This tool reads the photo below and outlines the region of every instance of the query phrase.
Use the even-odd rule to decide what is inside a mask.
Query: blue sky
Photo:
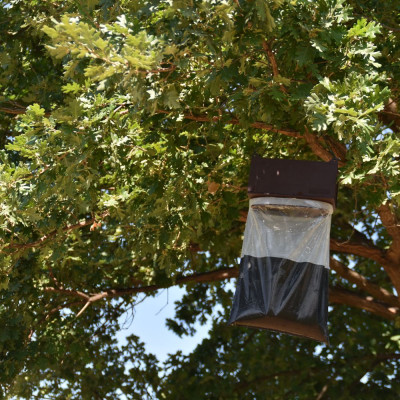
[[[168,358],[168,354],[172,354],[179,350],[185,354],[189,354],[203,338],[207,337],[211,324],[210,320],[205,326],[196,325],[197,331],[194,336],[184,336],[181,338],[167,328],[165,322],[167,318],[174,318],[175,301],[180,300],[185,293],[185,289],[175,286],[168,289],[159,290],[156,297],[148,297],[141,303],[135,306],[135,311],[134,318],[128,329],[121,330],[117,336],[121,344],[124,344],[124,339],[131,334],[137,335],[145,343],[147,351],[156,355],[160,362],[164,361]]]

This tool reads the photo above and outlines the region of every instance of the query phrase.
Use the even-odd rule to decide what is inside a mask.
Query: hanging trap
[[[336,204],[336,192],[337,161],[323,162],[265,159],[256,155],[252,158],[248,191],[250,203],[245,230],[240,263],[240,271],[229,323],[278,331],[309,338],[328,343],[327,319],[328,301],[329,239],[332,213]]]

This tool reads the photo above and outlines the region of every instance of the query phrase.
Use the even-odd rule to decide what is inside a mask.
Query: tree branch
[[[267,41],[263,40],[262,46],[264,51],[267,55],[271,65],[273,73],[274,78],[276,78],[280,76],[279,70],[277,64],[275,56]],[[288,92],[284,85],[280,83],[280,89],[283,93],[287,94]]]
[[[330,250],[335,251],[341,253],[351,254],[371,259],[383,265],[387,264],[389,262],[385,259],[384,252],[380,248],[373,246],[369,246],[364,244],[356,243],[351,241],[347,241],[341,242],[334,238],[330,238]]]
[[[80,311],[77,313],[76,317],[78,317],[82,315],[86,309],[90,306],[91,302],[89,301],[87,301]]]
[[[335,155],[339,160],[339,165],[342,161],[344,166],[345,162],[347,155],[347,149],[345,145],[333,139],[331,136],[325,135],[323,138],[326,143],[331,147]]]
[[[330,243],[330,247],[332,251],[351,254],[368,258],[373,260],[382,265],[389,277],[397,292],[400,293],[400,225],[395,213],[390,207],[388,203],[379,206],[377,210],[383,225],[393,240],[389,249],[384,251],[374,245],[371,240],[346,222],[345,224],[339,222],[339,226],[348,225],[346,228],[351,228],[353,232],[349,240],[342,242],[335,238],[331,238]]]
[[[335,220],[335,225],[345,231],[349,231],[350,232],[347,241],[351,241],[353,243],[357,243],[361,244],[365,246],[374,247],[376,247],[372,239],[369,238],[365,233],[358,230],[346,220],[340,217],[336,217]]]
[[[108,289],[102,292],[90,296],[81,292],[72,290],[63,290],[51,287],[45,288],[45,292],[59,293],[66,296],[77,297],[85,299],[87,303],[91,304],[102,299],[119,297],[141,293],[146,293],[155,291],[162,288],[189,283],[205,283],[238,277],[239,271],[237,267],[233,268],[227,268],[199,274],[194,274],[184,277],[178,278],[174,283],[163,285],[157,285],[141,286],[129,288]],[[372,313],[391,320],[395,318],[397,314],[397,308],[388,306],[375,301],[370,297],[365,298],[345,289],[337,288],[330,289],[330,301],[334,303],[344,304],[350,306],[366,310]]]
[[[386,124],[390,126],[391,129],[396,130],[400,129],[400,113],[398,112],[398,108],[397,103],[394,99],[390,98],[389,97],[388,103],[385,105],[384,110],[379,113],[379,119]]]
[[[337,274],[348,281],[357,285],[361,289],[371,294],[374,298],[394,307],[400,308],[400,299],[385,289],[377,285],[370,282],[362,275],[351,269],[347,267],[337,260],[331,257],[330,262],[330,268],[334,270]]]
[[[279,133],[284,135],[296,138],[301,138],[302,136],[300,133],[292,130],[286,129],[279,129],[275,127],[272,125],[261,122],[255,122],[251,124],[251,127],[265,130],[270,131],[275,133]],[[232,124],[239,124],[238,120],[233,119],[229,122]]]
[[[261,129],[277,133],[284,134],[282,135],[298,138],[304,137],[298,132],[290,129],[281,129],[274,126],[273,125],[258,121],[251,123],[251,127],[258,129]],[[200,115],[186,114],[182,117],[185,119],[201,122],[215,122],[220,120],[222,116],[215,116],[211,118],[205,115]],[[26,109],[20,109],[0,108],[0,112],[1,111],[12,114],[24,114],[26,111]],[[237,118],[233,118],[226,123],[236,125],[240,124],[240,122]],[[155,112],[158,114],[171,114],[170,111],[160,109]]]
[[[394,211],[393,211],[388,203],[380,205],[377,210],[383,225],[386,229],[388,233],[392,238],[392,242],[389,248],[386,252],[385,258],[388,262],[384,266],[387,273],[398,293],[400,293],[400,224],[398,220]]]
[[[45,242],[54,237],[59,233],[59,230],[54,230],[48,234],[43,236],[39,239],[33,242],[26,243],[22,244],[14,243],[10,243],[2,249],[15,249],[19,250],[33,248],[42,246]],[[99,220],[98,218],[93,218],[79,223],[65,226],[60,230],[63,232],[68,232],[72,230],[79,229],[88,225],[92,225]],[[100,219],[102,219],[109,215],[108,210],[100,215]]]
[[[333,156],[329,151],[325,149],[316,136],[309,132],[308,128],[305,127],[304,137],[309,146],[314,153],[324,161],[328,161],[332,160]],[[345,147],[341,144],[336,142],[332,139],[326,139],[332,147],[333,152],[338,159],[338,163],[339,167],[343,167],[346,163],[345,159],[346,155]]]
[[[24,114],[26,113],[26,109],[18,109],[12,108],[0,107],[0,112],[4,112],[2,113],[17,115]]]
[[[339,167],[345,166],[346,162],[347,150],[345,146],[341,143],[335,140],[331,137],[326,135],[323,137],[318,137],[310,132],[305,125],[305,130],[304,137],[309,146],[316,155],[325,161],[329,161],[333,158],[333,153],[338,160]],[[326,143],[328,147],[332,150],[332,154],[327,150],[325,148],[322,143]]]
[[[90,296],[80,291],[74,290],[63,289],[59,288],[49,287],[45,287],[44,290],[46,292],[60,293],[61,294],[72,297],[77,297],[87,301],[90,299]]]
[[[266,130],[277,133],[283,134],[283,135],[297,138],[301,138],[303,136],[298,132],[293,130],[287,129],[281,129],[274,126],[270,124],[267,124],[263,122],[256,121],[251,124],[253,128]],[[202,115],[184,114],[183,117],[185,119],[191,120],[199,122],[216,122],[222,119],[222,116],[218,116],[210,117],[206,115]],[[226,122],[227,124],[238,125],[240,124],[240,120],[236,118],[232,118],[232,119]],[[156,112],[158,114],[171,114],[170,111],[158,109]]]
[[[197,274],[193,274],[185,277],[180,277],[173,283],[162,285],[157,285],[141,286],[129,288],[108,289],[102,292],[94,294],[91,296],[82,292],[73,290],[61,289],[50,287],[43,289],[47,292],[59,293],[63,295],[82,298],[91,303],[106,298],[119,297],[139,293],[146,293],[173,286],[192,282],[201,283],[217,281],[238,277],[239,273],[238,268],[226,268],[209,272]]]
[[[61,304],[55,307],[48,312],[46,314],[42,319],[38,321],[36,325],[39,325],[50,318],[53,314],[67,307],[70,307],[81,304],[81,301],[77,301],[75,302],[70,302],[65,304]],[[27,339],[29,342],[32,338],[35,332],[35,328],[33,327],[30,331],[29,335],[28,335]]]
[[[327,385],[329,384],[325,384],[322,389],[319,393],[316,399],[317,400],[321,400],[326,392],[329,386]]]
[[[378,207],[377,211],[383,225],[386,229],[388,233],[392,238],[393,242],[389,251],[396,252],[396,257],[400,257],[400,224],[394,212],[388,203],[385,203]]]
[[[309,146],[315,154],[323,160],[326,161],[330,161],[333,157],[319,142],[316,136],[310,133],[307,127],[305,127],[305,130],[304,137],[307,142]]]
[[[362,309],[370,312],[374,314],[390,320],[394,320],[398,313],[398,308],[393,307],[389,307],[383,304],[379,303],[375,301],[369,296],[363,297],[352,292],[348,290],[338,287],[332,287],[329,292],[329,302],[334,303],[341,304],[356,308]]]

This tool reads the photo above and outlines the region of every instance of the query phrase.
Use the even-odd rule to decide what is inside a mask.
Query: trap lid
[[[336,206],[337,192],[337,185],[336,181],[338,170],[338,164],[337,160],[333,160],[326,162],[298,160],[278,159],[270,159],[264,158],[258,155],[254,155],[251,160],[249,181],[248,188],[248,194],[250,198],[259,197],[285,197],[318,200],[329,203],[334,207]]]

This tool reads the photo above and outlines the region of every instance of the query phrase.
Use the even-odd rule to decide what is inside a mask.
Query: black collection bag
[[[333,188],[334,197],[321,199],[320,193],[316,199],[305,190],[297,198],[289,192],[291,179],[297,184],[296,176],[300,169],[286,168],[279,168],[285,160],[272,160],[278,169],[274,170],[266,159],[266,168],[254,168],[253,161],[250,176],[249,196],[252,190],[259,193],[261,184],[268,190],[268,196],[251,198],[244,236],[240,265],[240,271],[233,303],[229,324],[263,328],[305,337],[328,343],[327,319],[328,305],[329,242],[331,218],[336,198],[336,172],[330,175],[329,185]],[[280,174],[287,184],[275,191],[268,182],[268,175],[272,175],[275,181]],[[325,167],[327,163],[310,162],[314,164],[321,164]],[[283,197],[275,196],[283,193]],[[260,157],[256,156],[258,164]],[[305,164],[308,169],[310,164]]]

